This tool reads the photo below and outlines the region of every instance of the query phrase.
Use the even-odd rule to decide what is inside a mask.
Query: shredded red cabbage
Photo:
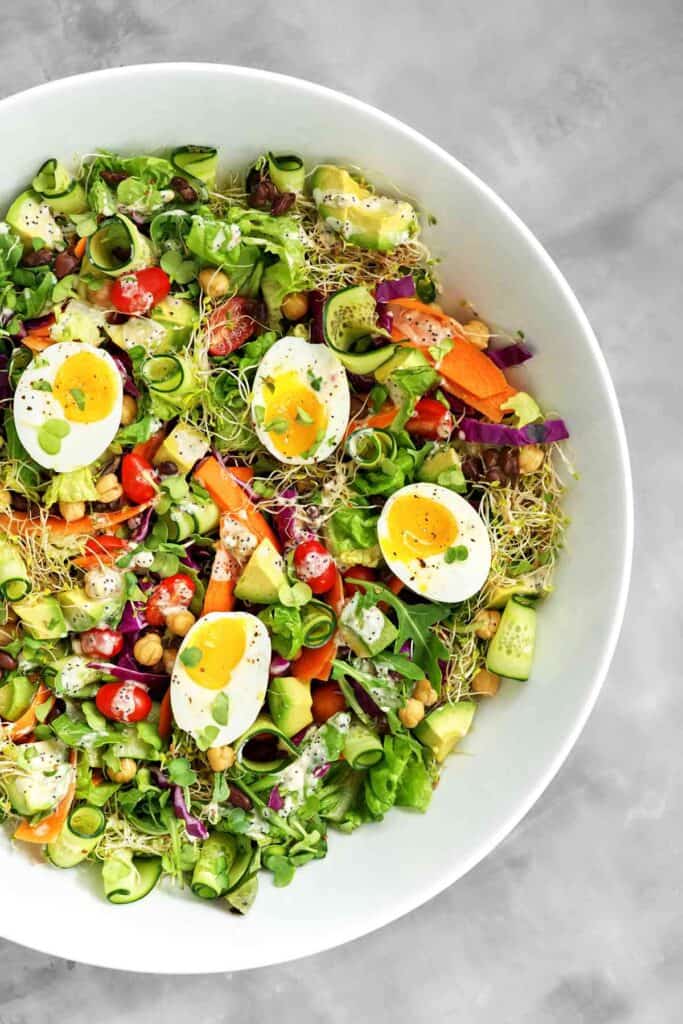
[[[87,666],[112,676],[117,679],[126,680],[131,680],[135,682],[152,686],[162,683],[167,683],[168,675],[160,673],[150,672],[106,662],[90,662]]]
[[[300,511],[297,506],[299,495],[294,487],[287,487],[280,494],[280,508],[276,513],[274,519],[275,528],[281,541],[286,548],[294,546],[316,535],[302,524]]]
[[[38,317],[29,318],[24,321],[24,327],[28,330],[50,326],[56,322],[56,317],[52,312]]]
[[[291,662],[286,659],[277,653],[273,653],[270,665],[270,676],[281,676],[286,674],[289,670]]]
[[[385,303],[377,302],[377,326],[381,329],[391,333],[393,325],[393,315]],[[386,338],[380,337],[378,340],[380,344],[386,344]]]
[[[190,836],[197,839],[204,840],[209,837],[209,832],[206,826],[197,818],[191,815],[186,805],[182,787],[176,785],[173,788],[172,799],[173,809],[176,817],[180,819],[184,820],[187,832]]]
[[[298,747],[301,743],[305,737],[311,727],[311,725],[306,726],[297,733],[294,736],[290,737],[290,741],[293,745]]]
[[[117,628],[123,634],[137,632],[145,628],[147,625],[143,607],[132,602],[128,601],[125,605],[120,623]]]
[[[326,762],[314,768],[312,774],[316,779],[320,779],[324,777],[329,771],[331,767],[330,763]]]
[[[464,418],[459,425],[459,437],[463,440],[473,443],[501,446],[522,446],[534,444],[548,444],[566,439],[571,435],[562,419],[548,420],[543,423],[529,424],[522,428],[516,428],[501,424],[495,424],[481,421],[470,418]]]
[[[152,767],[150,770],[150,774],[156,786],[161,789],[166,790],[172,788],[172,783],[160,769],[156,767]]]
[[[378,303],[386,303],[396,299],[412,297],[415,293],[415,284],[412,275],[407,275],[398,279],[382,281],[375,287],[375,298]]]
[[[359,682],[355,680],[349,680],[352,687],[358,703],[362,710],[371,717],[381,720],[385,720],[385,714],[379,707]]]
[[[500,369],[504,370],[521,364],[532,358],[533,354],[528,347],[521,343],[514,343],[500,349],[488,349],[486,353],[494,364]]]
[[[152,505],[139,516],[140,520],[139,524],[131,534],[130,539],[135,542],[142,542],[147,536],[150,529],[153,510]]]
[[[268,800],[267,805],[271,810],[279,811],[284,808],[284,801],[277,786],[274,786],[271,790]]]

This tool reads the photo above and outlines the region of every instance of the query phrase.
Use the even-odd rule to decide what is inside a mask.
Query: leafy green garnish
[[[463,545],[457,545],[448,548],[444,554],[444,561],[448,564],[465,561],[469,556],[469,552],[467,547]]]
[[[86,399],[85,393],[82,389],[78,388],[71,388],[70,393],[79,410],[83,411],[85,409]]]
[[[200,648],[191,646],[182,651],[180,655],[180,660],[186,667],[194,667],[198,665],[202,658],[202,652]]]
[[[219,692],[215,698],[211,706],[211,712],[213,720],[220,726],[226,726],[228,721],[230,704],[228,695],[224,692]]]
[[[197,780],[197,774],[191,767],[189,760],[184,757],[178,757],[169,761],[166,766],[166,771],[171,782],[182,787],[188,787],[194,784]]]

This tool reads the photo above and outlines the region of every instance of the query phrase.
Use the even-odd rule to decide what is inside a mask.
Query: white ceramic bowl
[[[571,488],[566,505],[573,521],[554,596],[541,609],[538,653],[531,682],[504,684],[500,696],[480,713],[464,747],[470,756],[451,758],[426,816],[393,811],[382,824],[363,828],[350,837],[332,835],[328,857],[303,869],[289,888],[276,891],[265,878],[253,911],[243,920],[181,893],[161,890],[138,904],[116,908],[103,901],[97,875],[83,870],[60,872],[38,863],[21,843],[13,850],[5,834],[0,836],[1,934],[9,939],[59,956],[110,967],[173,973],[224,971],[265,965],[314,953],[376,929],[438,894],[489,853],[518,822],[544,790],[571,749],[595,701],[615,647],[626,598],[632,549],[632,494],[625,435],[612,383],[591,327],[562,275],[531,233],[491,190],[442,149],[396,120],[356,100],[309,83],[256,70],[213,65],[161,64],[104,71],[54,82],[0,102],[0,138],[6,139],[0,175],[0,209],[30,178],[49,155],[67,159],[98,147],[144,152],[187,142],[218,144],[224,165],[241,168],[264,149],[299,152],[310,161],[330,160],[360,165],[376,177],[380,172],[439,218],[425,237],[441,258],[446,308],[465,295],[485,318],[525,330],[539,351],[523,375],[546,406],[560,411],[568,423],[581,480]]]

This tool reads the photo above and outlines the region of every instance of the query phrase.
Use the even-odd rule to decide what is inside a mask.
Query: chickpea
[[[209,298],[213,299],[220,298],[227,294],[230,288],[230,281],[228,276],[223,271],[212,268],[206,268],[198,274],[198,282],[202,290]]]
[[[100,567],[87,571],[84,580],[84,585],[87,596],[94,600],[101,600],[113,597],[121,593],[123,585],[122,573],[114,567]]]
[[[10,506],[11,502],[11,496],[9,491],[4,488],[0,488],[0,507],[6,507]]]
[[[173,635],[182,637],[185,636],[195,621],[195,617],[189,610],[183,609],[184,610],[174,612],[169,615],[166,620],[166,624],[168,629]]]
[[[147,633],[136,641],[133,650],[134,657],[140,664],[149,667],[157,664],[163,656],[163,650],[161,640],[158,634],[154,633]]]
[[[86,513],[86,507],[84,502],[80,501],[72,502],[60,501],[58,507],[62,518],[67,522],[73,522],[84,517]]]
[[[107,769],[107,773],[111,781],[121,784],[129,782],[135,777],[137,770],[137,764],[135,760],[131,758],[125,757],[120,759],[119,770]]]
[[[112,305],[111,296],[111,292],[113,285],[113,281],[107,279],[102,282],[98,288],[88,289],[88,297],[90,302],[102,308],[110,308]]]
[[[411,729],[418,725],[420,721],[424,718],[425,710],[425,706],[420,700],[413,698],[409,698],[405,706],[398,711],[398,716],[403,725],[408,729]]]
[[[500,623],[501,615],[497,610],[491,609],[481,609],[476,615],[473,621],[476,636],[484,640],[490,640],[495,634]]]
[[[281,312],[283,316],[292,321],[300,320],[305,316],[309,308],[309,301],[307,292],[294,292],[285,296],[281,306]]]
[[[544,451],[539,445],[527,445],[520,448],[518,457],[519,463],[519,473],[523,475],[528,475],[537,472],[542,466],[544,459]]]
[[[122,408],[120,422],[122,426],[127,426],[134,422],[137,418],[138,408],[136,400],[130,395],[123,395]]]
[[[484,668],[477,672],[472,681],[471,687],[473,692],[480,695],[495,696],[499,690],[501,678]]]
[[[490,331],[488,325],[478,319],[473,319],[466,324],[464,329],[467,340],[477,348],[482,350],[487,348],[490,337]]]
[[[176,648],[168,648],[163,650],[162,659],[163,671],[170,675],[173,671],[177,657],[178,652]]]
[[[98,496],[98,500],[104,503],[112,503],[118,500],[123,494],[123,490],[115,474],[113,473],[107,473],[99,479],[96,485],[96,489]]]
[[[413,692],[412,697],[419,701],[427,707],[431,707],[438,700],[438,695],[436,691],[431,685],[428,679],[424,678],[416,682]]]
[[[209,748],[207,752],[207,758],[212,771],[217,772],[221,772],[227,770],[235,763],[236,757],[234,749],[228,745],[224,746]]]

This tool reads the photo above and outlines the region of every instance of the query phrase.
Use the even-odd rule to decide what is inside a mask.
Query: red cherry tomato
[[[101,686],[97,693],[95,701],[97,709],[108,719],[121,722],[138,722],[144,720],[148,715],[152,707],[152,699],[143,687],[131,681],[107,683]]]
[[[294,567],[297,577],[303,582],[308,584],[314,594],[323,594],[330,590],[336,579],[336,565],[331,555],[327,550],[318,540],[312,538],[299,544],[296,548],[294,554]]]
[[[351,598],[356,592],[363,592],[364,588],[348,581],[351,580],[362,580],[372,582],[376,581],[376,573],[372,568],[361,565],[357,565],[351,567],[343,573],[344,587],[345,596]]]
[[[315,688],[312,694],[312,715],[316,724],[322,724],[339,711],[345,710],[347,706],[345,698],[335,682],[322,683]]]
[[[142,504],[152,500],[157,492],[156,484],[157,476],[156,471],[148,460],[141,455],[130,453],[123,457],[121,467],[121,484],[127,498],[135,504]]]
[[[175,611],[187,608],[190,604],[194,595],[196,587],[194,580],[186,574],[180,573],[171,576],[162,581],[150,594],[145,609],[145,616],[150,626],[165,626],[166,616]]]
[[[111,289],[111,302],[119,311],[130,315],[146,313],[159,303],[168,295],[171,283],[168,275],[159,267],[150,267],[130,273],[125,273],[116,279]]]
[[[258,306],[254,299],[236,296],[219,306],[212,312],[208,322],[208,328],[209,354],[215,356],[226,356],[237,349],[252,337],[256,330],[257,324],[254,318]]]
[[[127,550],[129,545],[127,541],[114,535],[102,534],[98,536],[88,539],[85,545],[85,554],[92,556],[103,558],[109,555],[117,555]]]
[[[81,633],[79,637],[82,650],[85,655],[109,659],[120,653],[123,647],[123,636],[119,631],[108,628],[94,628]]]
[[[449,438],[454,426],[453,415],[447,407],[438,400],[429,398],[422,398],[416,404],[413,416],[407,422],[406,429],[409,433],[432,440],[443,440]]]

